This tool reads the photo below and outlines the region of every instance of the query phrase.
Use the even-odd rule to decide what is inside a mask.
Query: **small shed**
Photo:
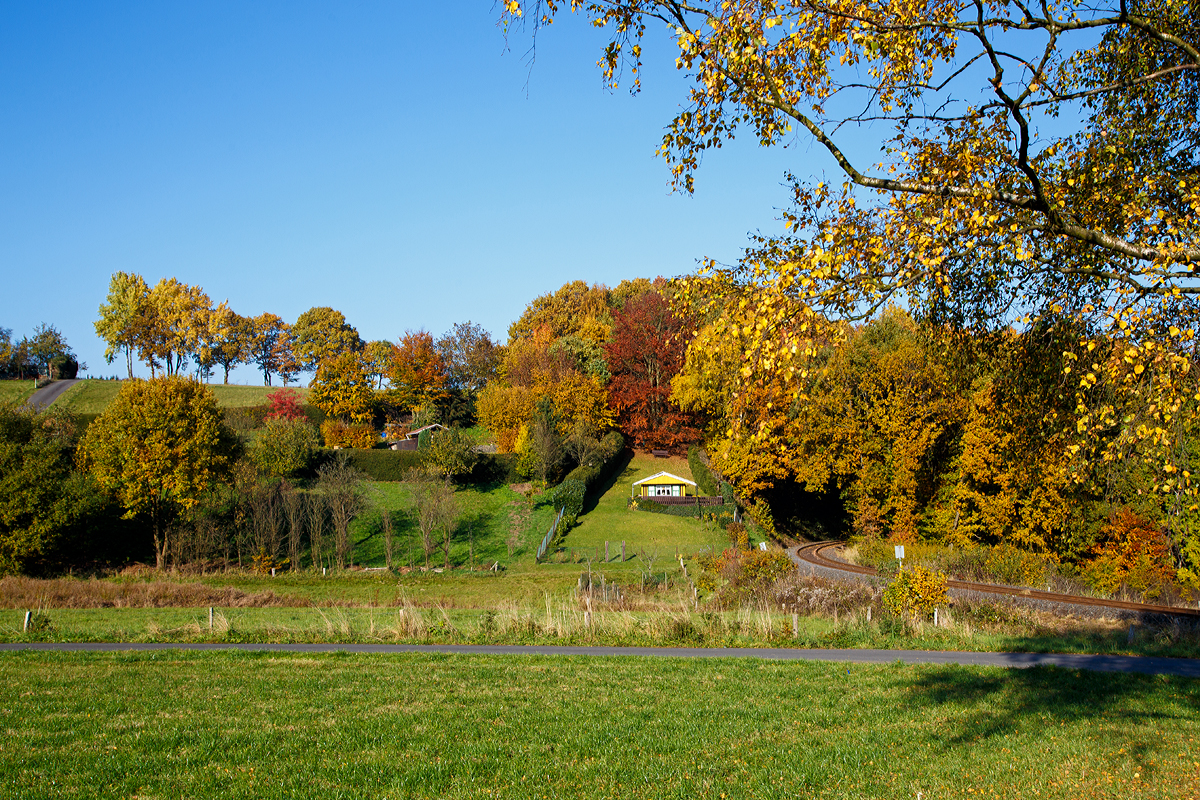
[[[633,497],[684,497],[697,495],[697,483],[664,471],[633,483]]]

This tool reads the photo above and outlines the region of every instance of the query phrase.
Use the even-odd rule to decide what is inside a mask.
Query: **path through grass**
[[[1200,682],[1174,678],[1084,673],[1055,669],[1006,670],[966,667],[781,663],[739,659],[704,661],[625,658],[455,656],[415,654],[384,656],[156,652],[141,654],[6,653],[0,656],[0,794],[7,797],[462,798],[701,798],[802,797],[829,798],[1193,798],[1200,778]]]

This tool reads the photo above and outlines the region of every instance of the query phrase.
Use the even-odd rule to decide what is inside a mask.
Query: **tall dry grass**
[[[213,587],[197,583],[150,582],[117,583],[95,579],[60,578],[56,579],[37,579],[15,576],[0,578],[0,608],[49,608],[72,609],[107,608],[180,608],[216,606],[238,608],[261,607],[306,607],[312,604],[307,598],[276,594],[272,591],[248,593],[234,587]]]

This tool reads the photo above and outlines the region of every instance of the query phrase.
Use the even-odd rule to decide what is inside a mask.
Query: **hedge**
[[[409,470],[422,464],[424,455],[418,451],[396,451],[385,449],[360,449],[348,448],[336,451],[327,449],[321,451],[317,466],[344,454],[349,465],[363,473],[371,480],[392,482],[404,480]]]
[[[688,449],[688,463],[697,486],[704,495],[714,496],[722,493],[713,475],[702,459],[698,447],[693,446]]]
[[[625,443],[624,437],[618,431],[612,431],[602,437],[596,456],[596,460],[588,464],[582,464],[571,471],[553,491],[552,498],[554,508],[565,509],[559,530],[564,532],[575,525],[582,510],[584,498],[588,490],[598,483],[610,473],[616,461],[616,457],[623,451]]]

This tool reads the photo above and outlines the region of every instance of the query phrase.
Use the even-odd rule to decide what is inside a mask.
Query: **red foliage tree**
[[[665,449],[696,441],[700,435],[695,416],[682,410],[670,400],[672,379],[682,366],[693,325],[673,313],[667,300],[659,291],[650,291],[629,301],[614,319],[612,340],[605,347],[609,371],[613,377],[609,389],[610,405],[616,414],[618,425],[636,447]]]
[[[269,412],[265,415],[265,419],[279,419],[296,420],[305,418],[299,399],[298,393],[293,390],[281,389],[267,395],[267,400],[270,407]]]
[[[446,363],[436,347],[432,335],[422,330],[417,332],[407,331],[399,343],[393,346],[391,361],[387,371],[390,387],[388,391],[389,399],[401,409],[410,410],[427,404],[436,405],[445,401],[448,397],[447,387],[448,383]]]

